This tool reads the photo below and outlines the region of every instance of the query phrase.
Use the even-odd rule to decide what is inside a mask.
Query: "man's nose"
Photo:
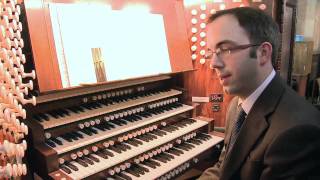
[[[213,54],[210,60],[210,68],[214,69],[218,68],[222,68],[224,65],[223,61],[215,54]]]

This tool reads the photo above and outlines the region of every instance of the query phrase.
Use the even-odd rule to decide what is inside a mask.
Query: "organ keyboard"
[[[29,106],[28,120],[31,131],[30,140],[33,144],[29,155],[36,164],[31,164],[35,173],[45,179],[158,179],[169,179],[180,175],[199,161],[199,157],[205,152],[215,149],[221,150],[223,138],[218,137],[207,134],[208,128],[208,122],[192,116],[195,107],[185,104],[185,92],[180,88],[174,88],[174,77],[166,76],[159,76],[106,84],[101,86],[97,85],[95,90],[90,86],[59,92],[38,97],[40,103],[34,108]],[[73,96],[70,91],[74,92]]]

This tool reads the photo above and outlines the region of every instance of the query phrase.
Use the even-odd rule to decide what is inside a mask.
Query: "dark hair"
[[[268,42],[272,44],[273,51],[272,54],[272,62],[274,66],[277,57],[278,51],[280,44],[280,35],[279,28],[275,21],[272,18],[272,17],[266,14],[261,10],[248,7],[239,7],[241,8],[236,8],[219,11],[215,14],[211,15],[209,18],[208,23],[212,22],[219,17],[225,15],[232,15],[237,18],[240,26],[245,30],[248,35],[249,39],[252,44],[259,44],[264,42]],[[250,57],[256,57],[256,52],[255,54],[256,49],[254,48],[250,53]]]

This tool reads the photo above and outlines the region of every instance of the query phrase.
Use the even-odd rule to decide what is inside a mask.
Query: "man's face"
[[[256,59],[249,57],[251,47],[242,49],[227,51],[222,51],[225,49],[232,48],[241,45],[246,45],[250,44],[249,38],[245,31],[239,24],[237,19],[232,15],[224,15],[219,17],[209,24],[208,25],[208,31],[207,35],[208,45],[208,49],[215,52],[218,48],[222,50],[218,56],[214,53],[211,59],[211,65],[215,70],[226,93],[233,95],[246,96],[250,94],[256,88],[257,84],[258,63]]]

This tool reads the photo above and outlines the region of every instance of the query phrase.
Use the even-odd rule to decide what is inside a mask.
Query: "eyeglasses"
[[[241,50],[251,47],[258,46],[261,44],[247,44],[245,45],[240,45],[232,47],[226,48],[218,48],[214,51],[213,51],[209,49],[205,55],[205,59],[211,59],[215,53],[217,57],[221,59],[222,59],[229,55],[233,52],[237,50]]]

